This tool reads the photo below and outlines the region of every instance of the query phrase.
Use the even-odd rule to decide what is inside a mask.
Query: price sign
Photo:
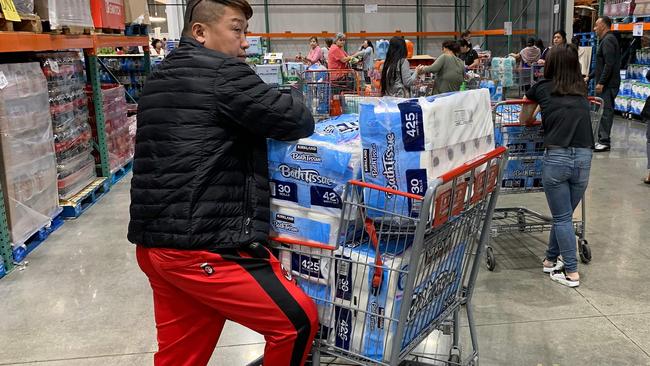
[[[376,4],[365,4],[364,7],[365,13],[377,13],[378,11],[378,5]]]
[[[642,23],[635,23],[633,27],[633,36],[643,36],[643,32],[644,24]]]
[[[512,29],[512,22],[504,22],[504,35],[511,35],[513,34]]]
[[[13,0],[0,0],[0,5],[4,14],[4,18],[7,20],[11,21],[15,21],[17,22],[21,20],[21,19],[17,11],[13,2]]]

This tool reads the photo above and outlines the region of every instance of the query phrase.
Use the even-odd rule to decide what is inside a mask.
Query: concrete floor
[[[645,125],[619,119],[614,126],[614,150],[595,157],[587,196],[588,210],[587,235],[593,251],[593,263],[581,266],[581,287],[573,289],[560,286],[541,274],[540,265],[547,234],[515,237],[500,236],[494,244],[498,264],[495,272],[481,271],[475,292],[474,305],[478,330],[482,365],[563,365],[650,365],[650,251],[646,247],[650,233],[650,187],[643,185],[640,179],[645,172]],[[0,365],[78,366],[85,365],[151,365],[156,346],[150,286],[136,264],[133,246],[126,241],[129,197],[128,178],[114,187],[107,197],[77,220],[68,222],[28,257],[29,265],[23,270],[15,271],[0,281]],[[263,352],[263,340],[259,335],[229,322],[209,365],[243,365]],[[544,195],[504,196],[499,205],[523,204],[546,211]]]

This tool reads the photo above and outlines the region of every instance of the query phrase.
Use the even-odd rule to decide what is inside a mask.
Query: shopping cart
[[[542,177],[544,147],[542,125],[539,119],[531,128],[519,124],[519,114],[523,105],[534,103],[528,100],[509,100],[497,104],[493,110],[495,126],[495,140],[497,144],[507,147],[509,152],[507,165],[501,184],[501,193],[506,194],[515,194],[543,192]],[[495,211],[492,229],[493,237],[506,233],[538,233],[551,231],[553,218],[525,207],[497,207]],[[584,196],[581,205],[581,216],[578,220],[574,220],[574,227],[578,242],[578,247],[581,260],[585,264],[590,262],[592,258],[591,251],[586,238],[586,204]],[[599,123],[603,112],[602,106],[603,102],[601,98],[595,97],[589,97],[592,128],[595,141],[598,134]],[[487,267],[490,271],[494,270],[496,263],[492,248],[489,244],[486,249],[486,261]]]
[[[488,239],[492,213],[496,204],[500,179],[507,156],[507,149],[500,147],[432,181],[425,190],[412,189],[407,193],[358,181],[349,181],[344,194],[338,242],[329,244],[309,242],[280,237],[274,239],[282,265],[298,284],[317,303],[320,325],[312,352],[311,364],[316,365],[331,359],[355,365],[417,365],[421,362],[450,365],[477,365],[479,355],[476,331],[471,304],[473,288],[478,272],[479,258]],[[443,351],[431,352],[425,339],[433,332],[440,333],[440,328],[450,333],[450,345]],[[472,349],[461,353],[459,328],[460,310],[465,303]],[[382,205],[386,196],[394,198]]]
[[[316,119],[320,119],[338,115],[342,113],[342,108],[340,96],[344,94],[360,94],[362,86],[362,73],[355,70],[334,70],[318,69],[316,70],[308,70],[304,72],[302,80],[300,82],[303,89],[306,104]]]
[[[341,97],[342,111],[347,114],[354,113],[359,113],[359,108],[360,104],[364,103],[368,103],[381,97],[381,92],[370,90],[372,91],[362,91],[358,94],[346,93],[342,94]]]

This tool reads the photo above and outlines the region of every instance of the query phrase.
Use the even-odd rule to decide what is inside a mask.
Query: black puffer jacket
[[[250,67],[240,60],[206,48],[193,39],[182,38],[178,49],[172,52],[148,79],[139,102],[136,144],[131,191],[130,221],[128,235],[130,242],[147,247],[204,250],[239,247],[254,241],[265,242],[269,231],[269,195],[266,138],[293,140],[311,135],[314,128],[313,118],[297,92],[291,95],[272,89],[259,78]]]

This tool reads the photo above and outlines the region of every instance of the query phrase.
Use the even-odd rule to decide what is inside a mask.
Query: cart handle
[[[533,104],[537,103],[529,99],[508,99],[510,100],[503,101],[496,104],[496,106],[503,105],[512,105],[529,104]]]
[[[269,236],[272,241],[278,242],[283,244],[292,245],[304,246],[319,249],[334,251],[336,247],[322,243],[314,241],[307,241],[301,240],[280,236]]]
[[[502,147],[498,147],[490,152],[478,157],[471,161],[467,162],[459,167],[452,170],[440,176],[442,181],[441,185],[451,181],[455,178],[460,176],[482,165],[489,161],[499,157],[503,155],[507,150],[505,147],[501,146]]]
[[[603,104],[603,102],[602,98],[593,96],[589,96],[588,98],[589,102],[594,104],[601,105]]]

